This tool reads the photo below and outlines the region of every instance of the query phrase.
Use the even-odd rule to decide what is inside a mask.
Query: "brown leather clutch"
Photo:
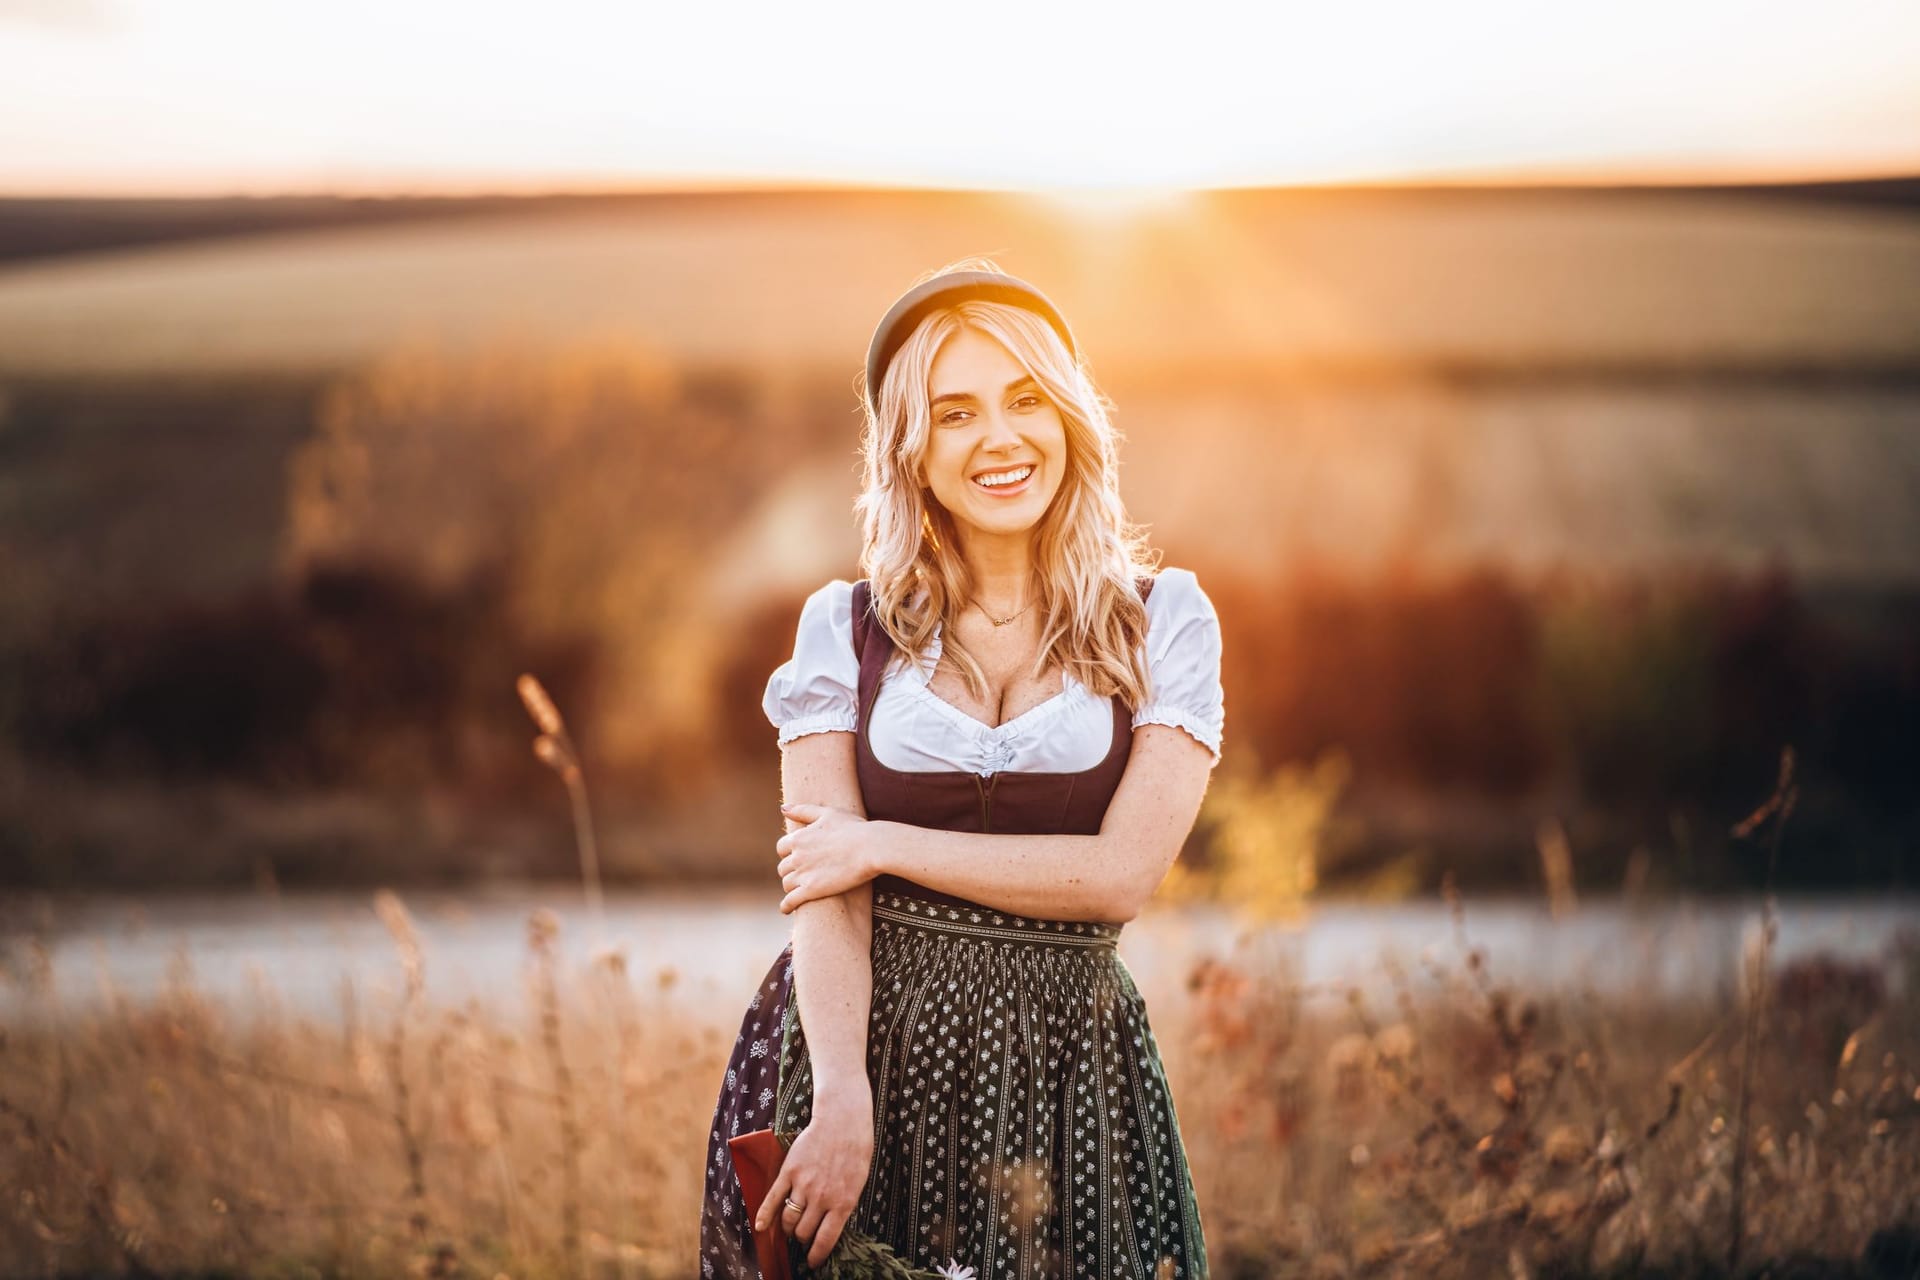
[[[786,1151],[772,1128],[734,1136],[728,1140],[730,1154],[750,1222],[755,1218],[777,1175]],[[763,1280],[794,1280],[787,1243],[777,1213],[770,1227],[753,1232],[755,1254]]]

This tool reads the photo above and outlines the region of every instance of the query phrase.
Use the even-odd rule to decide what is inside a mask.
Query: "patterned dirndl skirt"
[[[1043,920],[875,890],[873,901],[873,995],[866,1057],[874,1096],[875,1154],[868,1181],[848,1229],[884,1242],[916,1268],[965,1263],[983,1280],[1202,1280],[1208,1273],[1203,1232],[1175,1110],[1141,996],[1116,949],[1120,928],[1111,924]],[[701,1230],[701,1276],[759,1280],[748,1221],[725,1141],[770,1125],[788,1143],[809,1121],[813,1078],[795,1001],[790,943],[756,990],[730,1058],[710,1137]],[[803,1251],[795,1245],[796,1274],[805,1274]]]

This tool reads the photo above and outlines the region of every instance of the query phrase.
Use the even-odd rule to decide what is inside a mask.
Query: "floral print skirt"
[[[850,1229],[883,1242],[918,1268],[963,1264],[984,1280],[1204,1280],[1208,1273],[1202,1227],[1175,1111],[1142,999],[1116,948],[1120,929],[1110,924],[1042,920],[877,891],[873,903],[873,995],[866,1057],[874,1095],[875,1157]],[[788,1143],[808,1122],[812,1097],[810,1064],[795,1002],[790,944],[759,984],[729,1061],[710,1136],[701,1229],[701,1276],[759,1280],[748,1222],[725,1140],[770,1125]]]

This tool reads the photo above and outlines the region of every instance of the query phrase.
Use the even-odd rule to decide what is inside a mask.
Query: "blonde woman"
[[[975,259],[922,279],[881,320],[868,355],[865,404],[862,582],[831,581],[805,602],[791,658],[771,675],[763,702],[781,746],[787,832],[774,846],[794,935],[752,999],[715,1109],[702,1218],[702,1276],[757,1277],[752,1230],[778,1229],[799,1275],[872,1240],[915,1267],[989,1278],[1204,1278],[1206,1247],[1177,1119],[1145,1008],[1114,942],[1161,882],[1195,821],[1223,736],[1219,625],[1192,573],[1154,567],[1118,496],[1116,435],[1063,316],[1035,287]],[[729,1158],[728,1138],[771,1126],[787,1149],[777,1179],[751,1223]]]

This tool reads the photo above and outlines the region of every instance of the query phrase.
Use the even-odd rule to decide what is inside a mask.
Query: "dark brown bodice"
[[[1118,695],[1112,696],[1113,738],[1107,755],[1092,768],[1077,772],[1004,771],[985,776],[968,771],[898,771],[885,766],[875,756],[869,743],[869,718],[894,646],[872,613],[869,583],[863,579],[855,584],[852,599],[854,642],[859,661],[856,749],[857,776],[868,818],[961,832],[1096,835],[1126,767],[1132,740],[1131,713]],[[964,901],[888,874],[874,880],[875,891],[891,891],[946,902]],[[1143,599],[1151,589],[1151,579],[1139,581]]]

